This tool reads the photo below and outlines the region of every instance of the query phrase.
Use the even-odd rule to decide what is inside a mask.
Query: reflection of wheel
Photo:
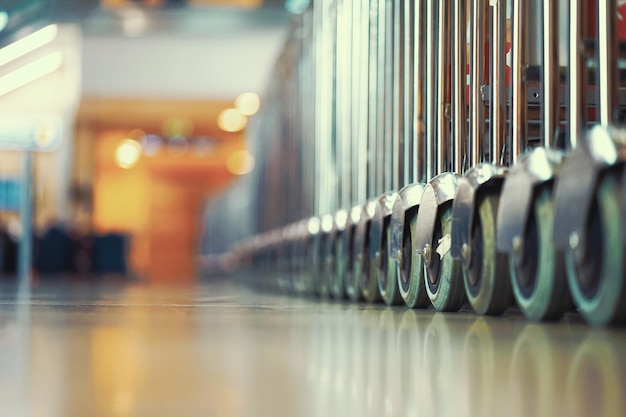
[[[544,186],[536,192],[529,215],[525,233],[523,255],[519,256],[513,254],[509,259],[509,267],[513,291],[516,302],[527,318],[534,320],[554,320],[560,318],[571,304],[564,268],[563,254],[556,250],[553,244],[552,235],[554,215],[554,209],[551,197],[551,187]]]
[[[624,390],[626,386],[626,375],[618,370],[624,369],[625,364],[622,346],[624,339],[622,333],[604,333],[590,332],[582,343],[577,340],[577,346],[570,363],[566,386],[566,397],[563,403],[568,406],[560,411],[565,415],[579,417],[594,415],[617,416],[624,414]]]
[[[469,391],[467,407],[470,415],[479,415],[483,416],[496,414],[493,402],[493,395],[497,390],[496,379],[496,355],[493,338],[489,322],[484,317],[478,317],[469,327],[466,335],[463,352],[463,363],[466,370],[468,393]]]
[[[411,308],[426,308],[431,304],[425,288],[423,258],[417,251],[415,244],[417,221],[417,211],[413,210],[407,214],[404,226],[401,263],[397,263],[398,271],[397,275],[399,292],[406,305]]]
[[[566,256],[567,273],[569,286],[573,300],[579,311],[590,324],[602,324],[622,322],[626,321],[626,284],[624,278],[625,267],[624,262],[625,251],[621,240],[622,220],[620,212],[621,186],[618,177],[610,171],[600,181],[587,221],[586,239],[587,245],[584,256],[579,257],[572,251],[567,251]]]
[[[431,260],[425,264],[425,287],[431,302],[438,311],[458,311],[466,300],[461,263],[453,258],[449,250],[452,219],[452,208],[450,202],[440,207],[432,241],[434,246],[425,256]]]
[[[389,250],[390,236],[390,228],[387,223],[382,233],[381,252],[381,259],[380,268],[378,271],[378,285],[380,294],[383,301],[388,305],[397,305],[403,302],[398,288],[398,280],[397,276],[398,272],[397,261],[392,255]]]
[[[511,283],[508,270],[508,260],[506,255],[497,253],[496,244],[496,221],[499,202],[499,195],[486,195],[479,200],[472,228],[471,259],[469,267],[464,269],[464,281],[467,297],[474,310],[479,314],[483,315],[487,314],[494,315],[502,314],[512,302]]]

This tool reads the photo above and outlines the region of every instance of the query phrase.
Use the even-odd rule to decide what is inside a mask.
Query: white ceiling
[[[280,13],[222,10],[201,10],[190,9],[185,11],[151,13],[139,34],[124,35],[124,22],[129,14],[110,14],[91,19],[83,24],[82,57],[83,95],[88,96],[181,99],[231,99],[243,92],[250,91],[262,93],[279,52],[283,45],[288,17],[285,13]]]

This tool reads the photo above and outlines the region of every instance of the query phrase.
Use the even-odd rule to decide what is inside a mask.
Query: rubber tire
[[[407,213],[405,221],[403,237],[403,256],[404,266],[397,264],[398,272],[397,276],[398,280],[398,286],[400,295],[406,305],[410,308],[415,308],[424,309],[430,307],[431,303],[425,288],[423,258],[418,252],[415,244],[418,210],[413,210]]]
[[[398,271],[397,260],[391,254],[389,248],[391,231],[387,223],[384,230],[383,237],[381,259],[382,261],[378,270],[378,286],[381,298],[386,305],[401,305],[403,302],[398,286]]]
[[[621,189],[620,181],[613,174],[609,173],[600,180],[587,224],[588,229],[587,236],[597,238],[588,240],[590,245],[587,249],[587,255],[584,260],[578,261],[571,250],[566,252],[566,262],[568,283],[572,298],[578,310],[587,322],[593,325],[601,325],[622,323],[626,322],[626,284],[624,276],[625,268],[624,262],[625,252],[621,237]],[[591,274],[597,278],[596,288],[592,294],[585,290],[579,278],[583,274]],[[592,228],[598,228],[595,232]]]
[[[331,276],[330,283],[330,292],[332,297],[336,299],[341,300],[346,297],[345,288],[346,268],[349,260],[346,257],[344,244],[344,240],[340,234],[336,234],[333,239],[333,244],[332,248],[334,259],[334,270]]]
[[[551,195],[552,186],[544,186],[539,189],[534,197],[528,220],[525,239],[525,259],[521,267],[517,266],[514,255],[509,257],[509,268],[514,297],[520,309],[527,318],[534,321],[549,320],[558,320],[571,305],[565,270],[564,254],[554,248],[553,239],[554,207]],[[524,274],[535,283],[531,289],[524,289],[520,279]],[[528,266],[529,259],[532,255],[534,265]]]
[[[480,315],[501,315],[513,303],[513,296],[508,268],[508,255],[497,252],[496,243],[497,230],[496,225],[497,214],[499,205],[499,194],[488,194],[481,197],[478,203],[473,228],[473,240],[471,244],[471,250],[472,261],[469,268],[463,268],[464,282],[467,297],[474,311]],[[472,284],[473,277],[477,284]]]
[[[449,250],[441,259],[436,259],[439,255],[433,250],[431,265],[427,265],[424,261],[424,280],[426,291],[431,302],[436,310],[450,312],[457,311],[462,307],[466,300],[462,268],[461,262],[453,258]],[[439,239],[451,233],[452,221],[452,208],[451,204],[445,204],[439,207],[439,211],[437,217],[437,221],[432,242],[436,245]],[[431,285],[429,277],[434,274],[437,276],[437,287]]]
[[[319,255],[318,260],[319,264],[318,268],[319,274],[317,280],[317,286],[316,291],[319,297],[324,298],[328,298],[330,294],[330,290],[329,286],[330,278],[334,268],[333,266],[334,262],[332,257],[334,254],[330,253],[328,247],[330,236],[325,236],[320,240],[319,249]]]
[[[344,283],[344,287],[347,298],[353,302],[357,302],[361,300],[361,294],[359,285],[362,267],[361,263],[354,252],[354,242],[355,228],[353,227],[349,230],[350,236],[349,242],[348,265]]]

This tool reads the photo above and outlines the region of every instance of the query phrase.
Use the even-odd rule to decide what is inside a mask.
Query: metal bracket
[[[456,194],[457,183],[459,176],[453,173],[443,173],[433,178],[425,187],[420,204],[420,210],[418,215],[416,228],[417,232],[415,241],[417,252],[425,257],[425,261],[429,261],[428,257],[432,256],[432,250],[427,250],[434,246],[432,241],[438,214],[439,207],[445,203],[453,200]]]
[[[533,199],[534,192],[537,187],[553,179],[558,172],[561,162],[562,156],[560,152],[544,148],[535,148],[523,157],[518,164],[514,166],[506,177],[503,185],[497,219],[497,248],[499,252],[512,253],[519,259],[523,258],[524,235]]]
[[[459,178],[457,185],[457,190],[452,209],[452,239],[451,254],[456,259],[460,259],[465,267],[469,267],[471,262],[471,252],[472,228],[475,209],[481,195],[488,190],[495,188],[501,188],[506,170],[488,163],[483,163],[468,171],[463,177]]]

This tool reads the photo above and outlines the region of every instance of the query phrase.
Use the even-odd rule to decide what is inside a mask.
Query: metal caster
[[[342,251],[347,255],[341,259],[345,260],[346,270],[346,274],[344,282],[344,286],[346,295],[351,301],[359,301],[361,298],[360,285],[359,285],[361,274],[361,265],[362,259],[359,259],[359,255],[361,255],[362,249],[356,246],[356,240],[357,230],[363,208],[360,206],[356,206],[351,209],[347,220],[345,233],[341,235],[343,238],[340,243]]]
[[[389,250],[391,233],[390,223],[393,207],[398,197],[398,193],[388,193],[383,195],[378,199],[375,210],[370,229],[370,258],[376,269],[376,273],[378,289],[380,296],[385,304],[390,305],[397,305],[403,303],[398,289],[397,274],[397,263],[396,259]]]
[[[564,250],[569,289],[574,303],[587,322],[596,325],[626,322],[626,290],[624,256],[624,239],[623,202],[626,171],[618,159],[622,142],[618,138],[625,135],[626,131],[596,126],[564,162],[557,185],[555,201],[555,245]]]
[[[307,222],[308,235],[304,242],[304,246],[306,255],[304,273],[302,279],[303,283],[304,293],[311,296],[317,293],[319,274],[320,276],[319,247],[319,236],[321,225],[320,219],[317,217],[311,217]]]
[[[436,177],[425,187],[420,205],[420,213],[417,219],[416,229],[417,233],[416,240],[417,251],[423,256],[425,275],[425,288],[432,305],[439,311],[459,311],[466,299],[463,280],[461,263],[453,258],[450,252],[452,227],[452,202],[455,195],[458,175],[449,173],[445,173]]]
[[[541,148],[536,148],[511,170],[504,183],[498,215],[498,250],[509,254],[509,268],[514,296],[519,307],[527,318],[534,320],[557,320],[571,305],[566,279],[563,252],[555,247],[553,240],[554,206],[552,199],[553,180],[555,172],[560,166],[561,154]]]
[[[397,271],[398,290],[403,301],[410,308],[426,308],[431,305],[425,287],[423,257],[417,253],[415,241],[416,237],[417,219],[420,203],[425,186],[421,184],[411,184],[400,190],[394,204],[389,227],[391,233],[389,241],[389,256],[395,256]]]
[[[353,272],[355,281],[359,283],[359,287],[362,298],[367,302],[372,303],[380,300],[380,294],[378,290],[376,260],[370,256],[370,230],[373,217],[375,213],[377,202],[375,199],[366,203],[362,210],[359,222],[356,227],[354,241],[355,257],[353,265]]]
[[[468,172],[464,177],[459,179],[453,209],[452,255],[462,261],[465,290],[468,300],[476,313],[483,315],[500,315],[511,305],[513,298],[508,268],[507,255],[496,252],[496,221],[501,189],[504,178],[502,170],[490,164],[481,164]]]
[[[319,296],[326,299],[330,294],[329,281],[330,283],[330,277],[334,272],[334,254],[332,248],[332,238],[331,234],[333,227],[333,215],[325,215],[321,217],[320,232],[317,236],[317,241],[316,245],[319,256],[318,260],[319,264],[317,268],[318,274],[316,281],[316,291]]]
[[[347,245],[345,245],[346,240],[344,236],[346,232],[346,228],[348,217],[348,212],[344,210],[339,210],[334,217],[334,222],[333,231],[329,239],[331,243],[330,250],[333,257],[333,270],[330,276],[330,293],[333,298],[338,299],[344,299],[346,294],[345,288],[345,284],[347,264],[346,260],[348,255]]]
[[[623,192],[620,177],[614,172],[609,172],[600,180],[586,225],[587,247],[583,252],[575,234],[571,236],[570,249],[566,253],[566,264],[569,287],[574,303],[587,322],[595,325],[626,323],[626,290],[624,257],[625,253],[621,232],[624,217],[621,211],[620,199]]]

